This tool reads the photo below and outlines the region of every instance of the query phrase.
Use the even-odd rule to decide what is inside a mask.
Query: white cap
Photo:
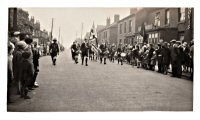
[[[21,32],[18,31],[14,32],[14,35],[19,35],[20,33]]]

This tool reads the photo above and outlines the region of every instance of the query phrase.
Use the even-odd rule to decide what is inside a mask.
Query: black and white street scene
[[[8,68],[7,101],[7,111],[12,112],[70,112],[123,111],[193,111],[193,76],[194,40],[193,38],[194,8],[185,7],[183,8],[122,8],[13,8],[8,8]]]

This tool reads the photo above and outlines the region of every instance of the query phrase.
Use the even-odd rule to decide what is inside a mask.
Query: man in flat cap
[[[171,52],[170,51],[171,55],[170,53],[171,58],[172,72],[172,77],[179,77],[178,73],[178,69],[180,65],[179,64],[179,59],[178,61],[179,57],[179,53],[180,53],[178,46],[178,42],[177,42],[174,40],[172,40],[171,43],[172,43]]]
[[[52,45],[51,43],[49,49],[51,56],[53,65],[56,65],[56,58],[59,53],[59,48],[57,43],[57,39],[55,38],[54,37],[53,41]]]
[[[158,45],[158,49],[156,51],[157,58],[158,64],[158,71],[159,73],[163,73],[164,71],[163,66],[162,62],[163,64],[163,49],[160,43],[156,44]]]

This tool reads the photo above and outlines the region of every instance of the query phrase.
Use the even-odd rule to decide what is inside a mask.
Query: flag
[[[90,41],[94,41],[93,44],[97,44],[96,45],[97,47],[98,43],[96,35],[95,26],[93,21],[92,29],[91,27],[90,34],[90,38],[89,36]],[[94,42],[95,42],[96,43],[94,43]]]
[[[141,27],[140,34],[143,38],[143,43],[146,42],[147,42],[146,39],[146,34],[144,22]]]

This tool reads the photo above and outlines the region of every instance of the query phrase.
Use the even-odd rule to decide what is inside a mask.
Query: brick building
[[[33,40],[38,42],[38,44],[48,45],[47,44],[48,41],[49,43],[49,38],[48,31],[44,30],[42,31],[40,27],[40,22],[37,20],[32,16],[29,18],[29,13],[20,8],[9,8],[9,20],[8,29],[9,33],[13,33],[15,31],[21,31],[19,32],[24,33],[30,35],[33,39]]]
[[[118,22],[118,33],[117,42],[117,46],[119,43],[126,44],[133,44],[134,40],[135,26],[135,14],[137,11],[137,9],[132,9],[134,8],[130,9],[130,15],[122,19]]]
[[[97,34],[97,39],[99,44],[102,44],[100,43],[104,42],[108,44],[117,44],[117,38],[118,34],[117,36],[118,27],[118,23],[117,23],[119,20],[120,16],[118,15],[114,15],[114,21],[111,25],[110,20],[110,18],[107,18],[106,22],[106,26],[105,27],[100,29],[98,27]]]
[[[141,44],[143,43],[143,38],[140,33],[142,24],[144,24],[145,28],[146,38],[148,43],[156,44],[158,43],[160,39],[162,39],[167,42],[168,42],[173,39],[179,40],[190,41],[193,35],[193,18],[191,19],[188,18],[188,8],[144,8],[142,9],[136,13],[136,25],[135,42]],[[186,34],[187,29],[190,24],[190,29],[189,34]],[[193,16],[193,9],[191,9],[191,16]]]

